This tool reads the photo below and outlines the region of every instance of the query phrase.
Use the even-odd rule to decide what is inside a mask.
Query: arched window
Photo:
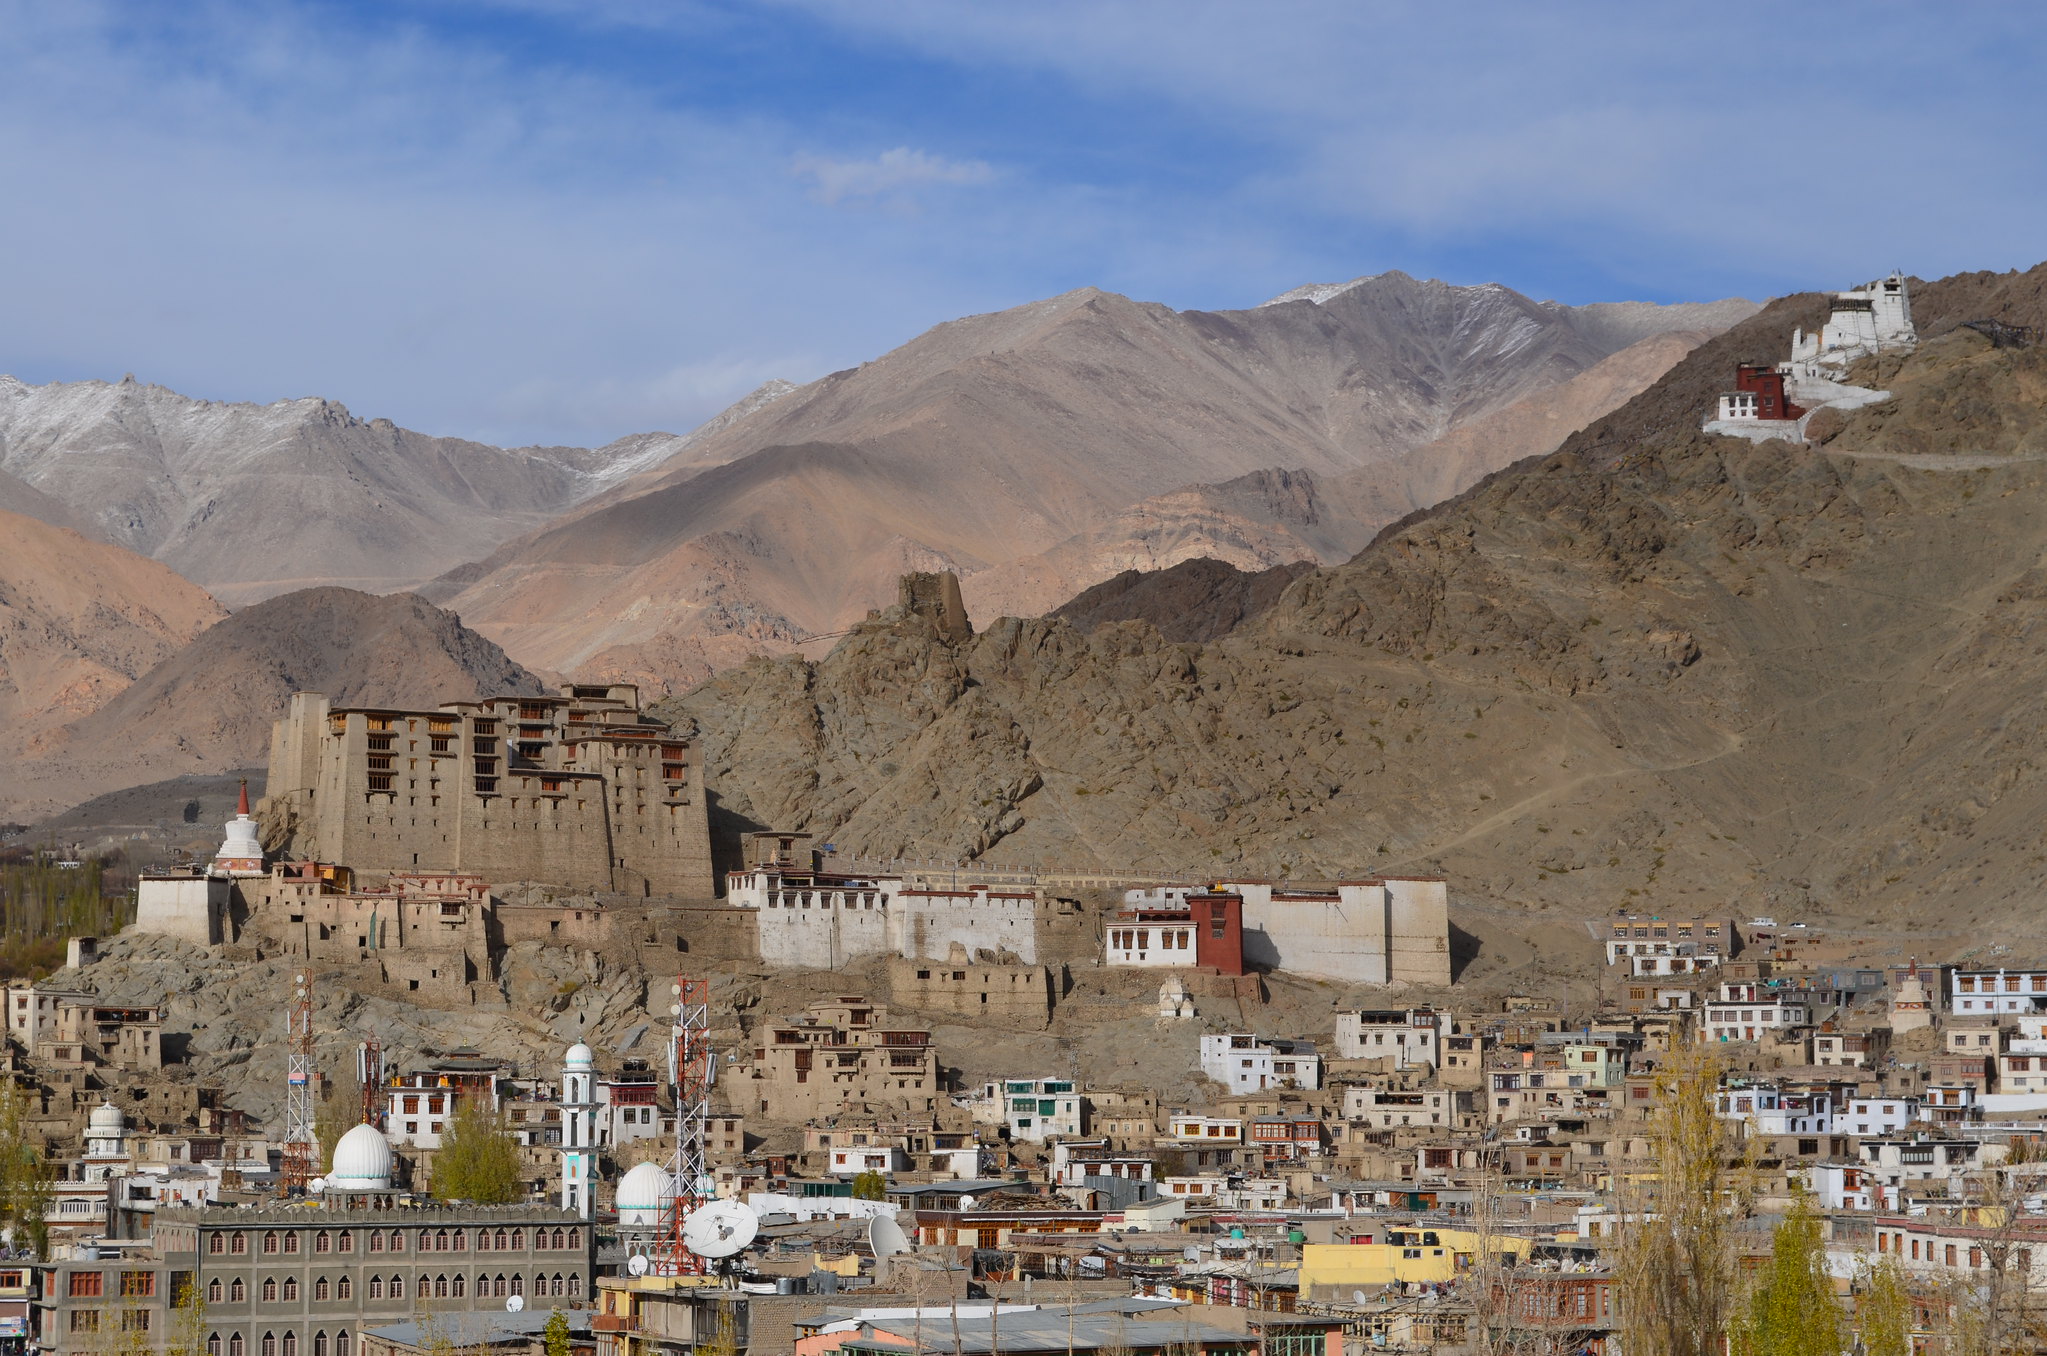
[[[465,1230],[455,1229],[451,1234],[452,1251],[461,1252],[467,1250],[467,1235]]]
[[[276,1338],[274,1333],[266,1331],[260,1340],[260,1356],[278,1356]]]
[[[510,1246],[512,1250],[521,1250],[525,1247],[524,1238],[524,1232],[522,1228],[516,1228],[511,1231]]]
[[[453,1298],[464,1298],[466,1291],[466,1285],[465,1276],[458,1272],[451,1277],[451,1293]]]
[[[280,1250],[281,1242],[280,1235],[275,1231],[265,1231],[262,1240],[262,1253],[266,1255],[276,1255]]]
[[[350,1356],[351,1350],[351,1336],[346,1330],[338,1331],[335,1337],[335,1356]]]
[[[205,1346],[207,1356],[222,1356],[223,1345],[221,1335],[217,1332],[213,1332],[208,1335]]]
[[[245,1232],[236,1231],[231,1238],[230,1251],[232,1255],[245,1255],[248,1251],[248,1240]]]
[[[404,1252],[404,1236],[401,1231],[394,1229],[389,1232],[389,1250],[393,1252]]]
[[[571,1228],[568,1232],[568,1237],[567,1246],[572,1249],[577,1249],[581,1247],[580,1234],[580,1228]]]
[[[368,1280],[368,1298],[372,1300],[382,1299],[384,1295],[384,1283],[381,1276],[373,1275]]]
[[[572,1273],[567,1278],[568,1296],[574,1298],[580,1298],[582,1293],[582,1281],[579,1273]]]
[[[244,1340],[241,1334],[237,1332],[230,1335],[227,1346],[228,1356],[244,1356]]]
[[[337,1279],[336,1286],[337,1299],[344,1301],[350,1300],[352,1296],[353,1285],[351,1276],[343,1275]]]
[[[405,1281],[403,1277],[395,1275],[390,1278],[388,1287],[390,1298],[395,1299],[403,1299],[405,1295]]]
[[[276,1277],[267,1277],[262,1280],[261,1290],[263,1302],[275,1302],[278,1297],[278,1285]]]
[[[299,1279],[295,1276],[287,1276],[283,1283],[283,1299],[288,1302],[296,1301],[299,1296]]]
[[[551,1286],[550,1293],[557,1297],[565,1295],[564,1277],[558,1273],[551,1278]]]
[[[220,1303],[224,1297],[224,1287],[222,1281],[216,1277],[209,1282],[206,1292],[208,1303]]]
[[[448,1297],[448,1277],[444,1274],[439,1274],[434,1279],[433,1293],[435,1297],[440,1298]]]
[[[298,1254],[301,1250],[299,1233],[293,1231],[285,1235],[283,1241],[283,1251],[287,1254]],[[291,1339],[292,1335],[287,1333],[287,1340]]]
[[[315,1279],[313,1286],[313,1300],[318,1301],[324,1301],[329,1299],[330,1293],[330,1284],[327,1277],[322,1276]]]
[[[355,1236],[353,1231],[341,1231],[337,1238],[338,1251],[342,1253],[352,1253],[355,1249]]]
[[[229,1292],[229,1299],[231,1303],[242,1303],[246,1297],[246,1290],[244,1282],[241,1278],[237,1277],[230,1283]]]
[[[503,1274],[499,1274],[493,1280],[493,1296],[498,1297],[504,1297],[508,1295],[507,1280]]]
[[[326,1254],[331,1251],[333,1241],[329,1231],[321,1230],[314,1235],[314,1253],[319,1254]],[[320,1338],[316,1338],[316,1346],[320,1344]]]
[[[226,1238],[223,1234],[216,1232],[209,1235],[208,1242],[208,1251],[210,1255],[220,1255],[224,1253],[226,1248]]]
[[[494,1249],[502,1251],[508,1248],[508,1235],[506,1229],[498,1228],[495,1234]]]
[[[515,1296],[524,1296],[524,1282],[523,1275],[514,1273],[510,1278],[510,1293]]]
[[[325,1330],[320,1330],[315,1333],[312,1342],[312,1356],[329,1356],[329,1344],[328,1335]]]
[[[436,1231],[434,1238],[434,1250],[440,1252],[449,1251],[450,1241],[449,1231],[444,1228]]]
[[[368,1251],[375,1253],[384,1251],[384,1236],[381,1230],[368,1230]]]
[[[487,1275],[479,1275],[475,1285],[475,1297],[484,1298],[491,1296],[491,1281]]]
[[[282,1356],[298,1356],[298,1345],[295,1331],[287,1331],[283,1334],[282,1343]]]
[[[552,1235],[552,1247],[557,1250],[563,1249],[566,1245],[566,1232],[560,1228],[555,1228]]]

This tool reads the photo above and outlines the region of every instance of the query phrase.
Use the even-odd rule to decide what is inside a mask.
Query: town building
[[[1233,1095],[1277,1088],[1312,1090],[1321,1087],[1321,1059],[1309,1042],[1284,1039],[1265,1040],[1248,1033],[1202,1035],[1199,1050],[1200,1067],[1204,1075],[1226,1086]]]
[[[2047,1013],[2047,969],[2010,970],[2006,969],[1957,969],[1950,974],[1949,1010],[1958,1014],[2020,1014]]]
[[[1242,975],[1244,968],[1241,895],[1226,891],[1180,892],[1162,903],[1140,902],[1112,915],[1105,929],[1104,963],[1109,965],[1207,969],[1223,975]]]
[[[345,863],[360,874],[420,871],[477,875],[493,882],[533,881],[593,891],[708,899],[714,894],[703,778],[689,740],[640,710],[636,687],[566,684],[557,696],[500,696],[424,710],[334,707],[322,693],[298,692],[273,728],[268,782],[261,810],[275,856]]]
[[[1343,1010],[1336,1015],[1335,1040],[1337,1057],[1345,1059],[1392,1059],[1394,1069],[1436,1067],[1441,1060],[1441,1040],[1450,1033],[1449,1015],[1428,1007],[1390,1010]]]
[[[1213,889],[1241,897],[1245,959],[1252,964],[1309,977],[1356,983],[1402,982],[1441,986],[1450,984],[1446,883],[1439,877],[1389,877],[1340,882],[1324,888],[1260,881],[1222,881]]]
[[[928,1030],[894,1027],[886,1005],[871,1002],[861,995],[845,995],[811,1004],[796,1022],[768,1025],[750,1067],[739,1072],[736,1094],[744,1108],[774,1121],[798,1122],[857,1108],[884,1106],[929,1113],[936,1109],[940,1089],[937,1059]]]

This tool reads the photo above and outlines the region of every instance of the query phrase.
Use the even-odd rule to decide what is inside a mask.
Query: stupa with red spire
[[[227,823],[225,840],[216,855],[211,870],[211,875],[227,877],[248,877],[265,875],[266,870],[257,821],[251,816],[246,779],[241,784],[236,816]]]

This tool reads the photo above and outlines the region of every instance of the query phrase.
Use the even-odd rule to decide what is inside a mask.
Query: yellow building
[[[1373,1241],[1303,1245],[1300,1266],[1300,1292],[1303,1297],[1321,1298],[1333,1293],[1347,1294],[1352,1289],[1407,1283],[1448,1282],[1472,1267],[1477,1259],[1478,1236],[1471,1231],[1418,1226],[1405,1226],[1356,1235]],[[1492,1242],[1498,1252],[1525,1259],[1531,1241],[1525,1238],[1497,1234]]]

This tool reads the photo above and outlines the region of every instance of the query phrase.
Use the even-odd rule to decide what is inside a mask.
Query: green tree
[[[335,1146],[341,1137],[360,1122],[359,1107],[346,1098],[335,1096],[331,1092],[321,1100],[316,1116],[315,1133],[318,1145],[318,1163],[321,1169],[331,1168]]]
[[[508,1204],[522,1201],[526,1196],[518,1145],[496,1117],[470,1097],[460,1100],[432,1162],[433,1193],[441,1200],[464,1200],[482,1204]]]
[[[1773,1233],[1770,1263],[1749,1294],[1746,1306],[1731,1327],[1735,1356],[1838,1356],[1842,1348],[1843,1313],[1826,1267],[1822,1224],[1814,1208],[1811,1192],[1802,1185],[1796,1188],[1793,1203]]]
[[[1880,1256],[1865,1274],[1856,1316],[1862,1348],[1867,1356],[1911,1356],[1911,1297],[1904,1268],[1895,1255],[1887,1253]]]
[[[178,1281],[170,1318],[170,1329],[166,1336],[163,1356],[204,1356],[207,1313],[206,1303],[195,1280],[188,1273]]]
[[[47,1220],[51,1194],[52,1168],[26,1134],[32,1099],[12,1078],[0,1078],[0,1222],[14,1229],[16,1237],[31,1247],[38,1259],[48,1258],[49,1232]]]
[[[572,1356],[571,1331],[565,1309],[555,1308],[550,1314],[543,1331],[544,1356]]]
[[[1740,1196],[1729,1170],[1729,1130],[1714,1108],[1719,1071],[1709,1052],[1690,1046],[1671,1051],[1658,1070],[1647,1138],[1655,1175],[1647,1198],[1629,1182],[1617,1274],[1624,1348],[1631,1356],[1718,1356],[1734,1297],[1730,1229]]]
[[[857,1174],[852,1183],[852,1195],[854,1199],[872,1201],[881,1201],[886,1199],[887,1179],[880,1171],[868,1170]]]

